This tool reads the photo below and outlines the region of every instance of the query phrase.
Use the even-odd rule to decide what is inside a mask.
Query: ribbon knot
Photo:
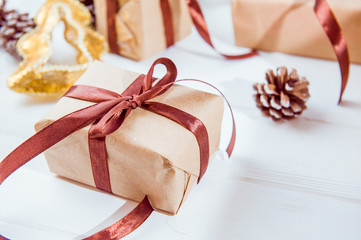
[[[140,96],[135,94],[133,95],[127,99],[126,98],[126,102],[128,107],[133,110],[136,109],[136,108],[141,106],[142,102],[139,97]]]

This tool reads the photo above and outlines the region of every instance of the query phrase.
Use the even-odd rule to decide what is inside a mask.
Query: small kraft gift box
[[[111,52],[136,60],[141,60],[151,57],[189,35],[191,31],[192,22],[190,18],[186,1],[180,0],[94,0],[96,23],[96,29],[107,38]]]
[[[45,151],[45,155],[50,171],[58,175],[140,203],[133,211],[113,225],[87,238],[88,239],[120,239],[139,227],[154,210],[171,215],[176,214],[184,202],[192,187],[201,179],[207,168],[210,156],[218,150],[224,107],[224,100],[221,96],[208,93],[175,84],[176,80],[177,70],[173,62],[165,57],[155,61],[146,75],[139,74],[98,62],[93,63],[75,84],[35,126],[37,133],[26,141],[0,162],[0,184],[17,169],[37,155]],[[158,64],[163,64],[168,70],[162,79],[152,77],[154,68]],[[226,153],[231,154],[235,141],[235,127],[233,119],[233,131],[231,141]]]
[[[268,51],[275,51],[304,56],[335,60],[336,56],[330,43],[322,27],[315,14],[314,10],[315,0],[232,0],[232,10],[234,26],[236,44],[240,46],[245,47]],[[357,0],[328,0],[329,7],[331,8],[340,26],[347,43],[351,62],[361,64],[361,33],[360,29],[361,23],[361,1]],[[324,17],[330,18],[329,15]]]

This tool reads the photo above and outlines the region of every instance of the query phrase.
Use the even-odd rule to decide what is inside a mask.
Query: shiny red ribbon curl
[[[315,0],[314,11],[316,16],[329,40],[332,46],[337,58],[339,65],[341,73],[341,89],[339,99],[339,104],[342,100],[342,97],[348,81],[349,76],[350,60],[347,46],[345,38],[343,34],[340,26],[336,18],[328,4],[326,0]],[[258,51],[253,50],[248,53],[239,55],[227,55],[223,54],[216,49],[211,40],[210,36],[205,19],[201,10],[198,0],[186,0],[189,10],[191,17],[196,28],[201,37],[216,51],[221,55],[227,59],[242,59],[252,57],[258,55]]]
[[[222,56],[227,59],[234,60],[243,59],[255,56],[259,55],[258,54],[257,50],[254,50],[254,49],[249,52],[244,54],[234,55],[230,55],[224,54],[217,50],[212,42],[208,28],[203,14],[200,6],[197,0],[186,0],[188,6],[189,12],[196,29],[200,35],[205,41],[211,47]]]
[[[140,75],[121,95],[105,89],[82,85],[74,85],[64,96],[93,102],[97,103],[66,115],[43,129],[27,140],[7,156],[0,164],[0,185],[15,171],[33,158],[74,132],[92,123],[89,130],[88,137],[89,150],[94,180],[97,188],[111,193],[105,142],[105,137],[118,129],[132,110],[138,107],[156,113],[176,122],[193,133],[197,140],[200,151],[200,171],[198,183],[203,176],[208,166],[209,150],[208,133],[203,123],[192,115],[171,106],[149,100],[164,93],[171,88],[175,81],[177,73],[177,69],[172,61],[166,58],[161,58],[155,61],[146,75]],[[87,238],[88,240],[101,239],[119,239],[129,234],[141,225],[153,211],[147,195],[135,209],[116,223]],[[153,86],[156,79],[152,77],[154,69],[157,64],[162,64],[166,66],[168,73]],[[231,140],[226,152],[231,155],[235,142],[235,121],[231,110],[233,121],[233,130]],[[0,235],[0,239],[5,238]]]
[[[341,80],[342,80],[339,100],[339,104],[342,100],[342,97],[348,81],[350,64],[350,60],[347,46],[345,38],[342,32],[341,28],[334,15],[326,0],[315,0],[314,10],[315,14],[331,43],[337,58],[340,67],[341,75]]]

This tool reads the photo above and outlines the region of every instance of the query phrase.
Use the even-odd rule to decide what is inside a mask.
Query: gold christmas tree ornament
[[[266,79],[267,83],[257,83],[253,85],[254,90],[256,91],[255,98],[257,106],[261,111],[264,116],[271,117],[273,120],[292,119],[300,115],[306,108],[306,102],[310,96],[308,88],[309,83],[303,76],[301,79],[294,68],[289,74],[286,67],[277,68],[276,75],[272,70],[266,71]]]
[[[41,8],[34,19],[37,26],[34,30],[30,31],[22,36],[17,43],[17,50],[19,54],[23,59],[15,73],[8,78],[8,86],[15,91],[32,95],[49,96],[57,96],[63,94],[74,83],[93,61],[100,58],[108,49],[107,45],[103,36],[99,34],[89,27],[91,20],[91,16],[86,7],[76,0],[47,0]],[[52,64],[48,62],[53,53],[52,38],[52,31],[62,20],[65,26],[64,37],[67,42],[76,49],[77,53],[76,60],[77,64],[72,65],[64,64]]]

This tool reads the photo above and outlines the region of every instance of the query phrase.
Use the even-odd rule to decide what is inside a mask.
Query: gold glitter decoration
[[[100,59],[101,55],[107,51],[108,47],[103,36],[93,30],[89,26],[92,17],[86,7],[76,0],[47,0],[36,15],[35,20],[37,27],[20,38],[17,44],[17,50],[19,54],[23,59],[15,73],[10,76],[7,83],[10,88],[15,91],[32,95],[49,96],[57,96],[61,95],[72,86],[72,85],[95,59]],[[53,49],[51,35],[54,28],[58,25],[60,21],[63,21],[65,26],[64,37],[67,42],[76,49],[77,53],[76,62],[78,63],[73,65],[61,64],[53,64],[47,63],[53,53]]]

